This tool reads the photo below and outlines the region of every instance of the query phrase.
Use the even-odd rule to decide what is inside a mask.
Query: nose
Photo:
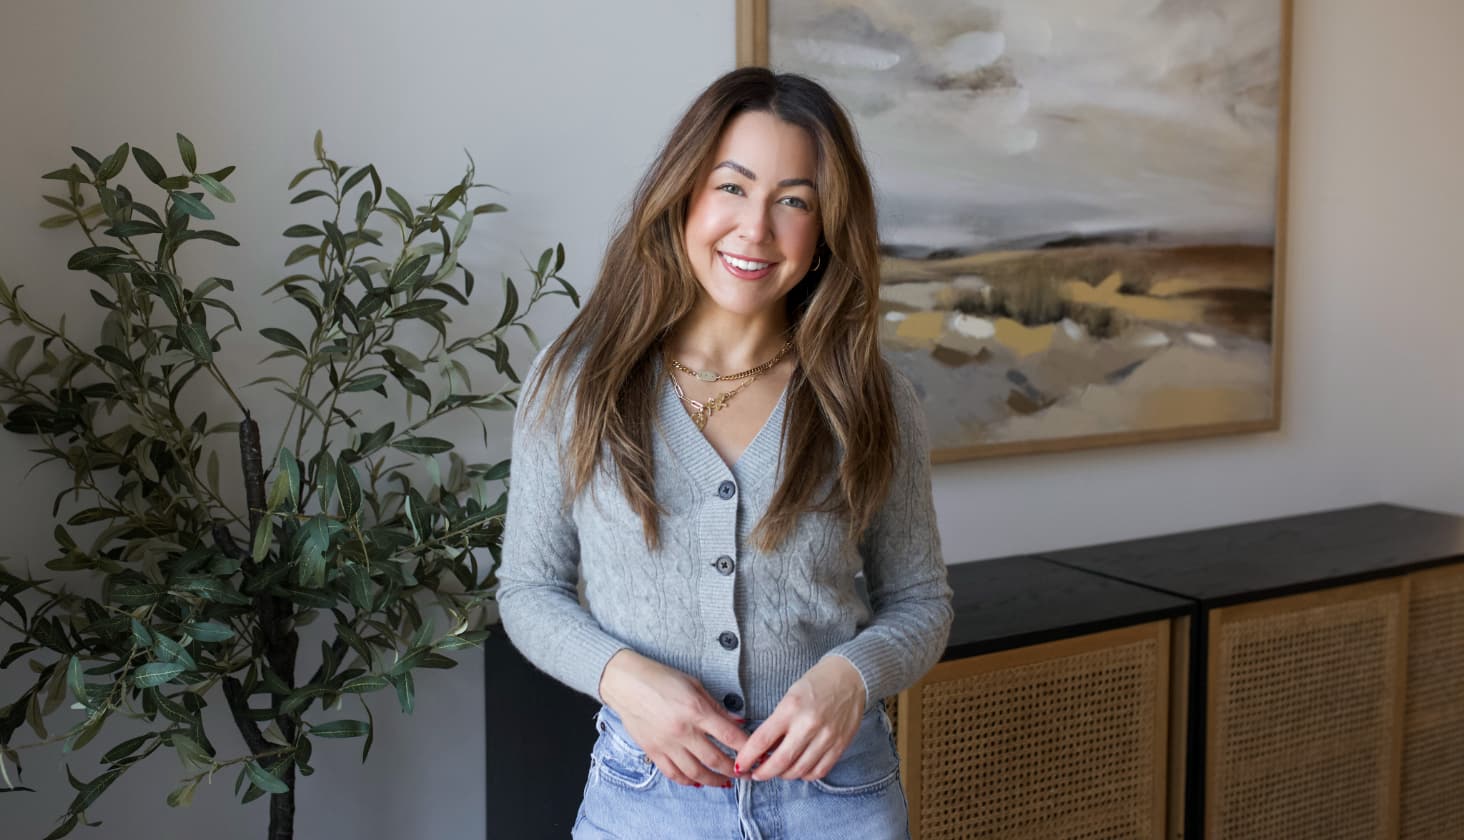
[[[741,239],[754,243],[761,243],[770,237],[771,233],[770,215],[768,209],[758,202],[750,201],[745,203],[745,207],[739,221],[739,235]]]

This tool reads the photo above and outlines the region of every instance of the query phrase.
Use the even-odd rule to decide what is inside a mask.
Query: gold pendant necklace
[[[665,358],[672,368],[694,376],[700,381],[711,382],[745,379],[743,383],[732,390],[715,395],[705,403],[688,398],[676,379],[673,371],[668,368],[667,373],[680,399],[693,409],[691,417],[699,430],[704,430],[712,414],[725,408],[730,399],[779,362],[793,345],[793,340],[789,338],[770,361],[736,374],[720,375],[710,370],[695,370],[677,361],[666,354]]]

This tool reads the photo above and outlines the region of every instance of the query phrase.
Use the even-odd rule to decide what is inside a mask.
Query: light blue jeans
[[[664,777],[625,730],[616,712],[603,705],[594,717],[600,735],[593,748],[583,799],[571,835],[578,840],[641,840],[709,838],[716,840],[909,840],[907,802],[899,778],[899,761],[888,716],[882,700],[865,714],[855,736],[834,767],[821,780],[807,781],[775,778],[760,782],[745,777],[732,779],[732,788],[682,786]],[[744,728],[750,733],[763,721],[750,719]],[[720,746],[731,757],[736,751]]]

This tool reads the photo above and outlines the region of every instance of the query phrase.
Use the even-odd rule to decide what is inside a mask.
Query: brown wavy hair
[[[592,480],[603,448],[613,460],[625,498],[642,519],[647,545],[659,548],[661,505],[655,500],[652,437],[661,384],[657,372],[660,341],[693,307],[701,290],[688,259],[683,233],[692,193],[730,120],[747,111],[767,112],[806,131],[814,145],[822,238],[815,266],[784,298],[798,364],[791,378],[780,437],[785,473],[751,539],[765,553],[780,545],[804,511],[826,511],[844,516],[853,540],[864,533],[889,491],[898,439],[889,372],[878,343],[879,260],[876,211],[871,182],[855,132],[845,112],[822,86],[803,76],[750,67],[729,72],[715,81],[691,103],[636,189],[626,218],[610,240],[596,285],[567,329],[547,347],[541,363],[524,388],[543,416],[563,416],[552,409],[573,389],[574,421],[566,454],[567,492],[576,498]],[[812,498],[832,473],[837,476],[821,500]],[[548,400],[533,399],[547,380]],[[580,375],[571,381],[570,370],[582,358]]]

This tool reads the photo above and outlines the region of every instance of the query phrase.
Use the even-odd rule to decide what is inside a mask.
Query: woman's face
[[[743,112],[728,124],[708,165],[692,193],[684,234],[689,260],[704,292],[716,305],[731,312],[750,316],[780,302],[810,269],[821,232],[821,214],[814,182],[816,161],[812,140],[803,129],[785,122],[769,112]]]

